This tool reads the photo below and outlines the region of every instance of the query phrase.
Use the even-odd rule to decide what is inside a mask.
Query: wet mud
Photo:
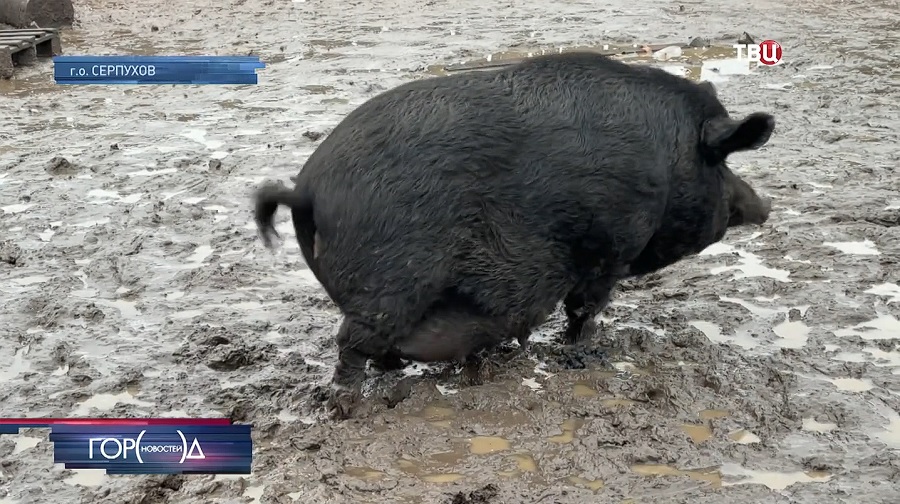
[[[68,54],[258,54],[268,63],[257,86],[54,86],[47,61],[0,83],[0,389],[0,416],[223,416],[254,424],[255,462],[252,476],[111,476],[53,465],[52,447],[43,430],[0,437],[0,503],[567,503],[777,503],[896,502],[900,484],[900,214],[897,3],[848,1],[751,2],[510,2],[491,5],[473,1],[307,2],[240,0],[221,3],[76,1],[77,24],[62,35]],[[452,367],[415,365],[367,380],[367,403],[356,418],[340,423],[324,422],[322,401],[334,362],[338,313],[303,264],[286,212],[277,215],[284,242],[275,256],[261,247],[250,217],[250,190],[266,178],[288,179],[342,116],[383,89],[467,62],[579,47],[685,44],[697,36],[726,48],[745,32],[782,43],[785,64],[749,71],[715,49],[691,49],[674,58],[629,57],[716,82],[721,99],[735,116],[763,109],[777,115],[777,132],[761,152],[733,156],[732,167],[775,203],[766,226],[734,230],[720,245],[655,275],[623,285],[603,319],[603,330],[589,351],[566,349],[554,343],[563,323],[559,313],[534,336],[535,347],[523,354],[514,345],[495,354],[474,379]]]

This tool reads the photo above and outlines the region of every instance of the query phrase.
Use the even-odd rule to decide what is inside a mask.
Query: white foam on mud
[[[802,424],[801,429],[807,431],[812,432],[823,433],[827,433],[837,429],[838,425],[833,423],[827,422],[817,422],[814,418],[810,417],[802,419]]]
[[[726,463],[721,466],[720,471],[723,476],[735,477],[742,478],[737,481],[723,481],[722,486],[731,486],[745,484],[758,484],[763,485],[773,490],[783,490],[794,484],[801,483],[828,482],[832,477],[831,475],[817,476],[811,476],[803,471],[789,472],[780,472],[756,470],[745,468],[737,464],[731,463]]]
[[[14,214],[24,212],[30,208],[34,206],[34,204],[15,204],[11,205],[0,207],[5,214]]]
[[[689,325],[701,331],[712,343],[727,344],[733,344],[746,349],[752,349],[760,345],[758,342],[752,339],[750,335],[746,333],[737,333],[733,336],[729,336],[722,334],[721,327],[712,322],[695,320],[689,322]]]
[[[874,243],[867,239],[861,242],[825,242],[823,245],[834,248],[845,254],[856,255],[881,255]]]
[[[897,338],[900,333],[900,320],[891,315],[881,315],[870,321],[864,322],[848,328],[833,331],[835,336],[842,337],[857,336],[866,340],[881,340]]]
[[[67,484],[74,486],[94,487],[103,485],[107,481],[108,477],[103,469],[67,469],[73,473],[73,475],[63,480]]]
[[[887,304],[896,303],[900,303],[900,286],[893,283],[885,283],[877,285],[863,292],[868,294],[872,294],[877,296],[888,297]]]

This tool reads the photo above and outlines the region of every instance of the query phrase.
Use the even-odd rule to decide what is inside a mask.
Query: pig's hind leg
[[[588,274],[567,294],[564,300],[564,307],[568,322],[564,335],[564,339],[567,344],[574,345],[590,339],[597,332],[597,325],[595,319],[606,307],[611,299],[613,291],[618,280],[616,276],[596,271]]]
[[[350,416],[354,407],[360,398],[362,384],[365,379],[365,368],[369,358],[383,358],[389,351],[389,339],[380,327],[369,324],[363,319],[349,314],[344,319],[335,338],[339,354],[331,385],[331,393],[326,405],[332,418],[336,420],[346,419]]]

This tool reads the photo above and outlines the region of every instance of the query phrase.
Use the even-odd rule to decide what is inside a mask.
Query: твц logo
[[[736,49],[738,59],[743,59],[745,53],[747,59],[768,66],[779,65],[782,61],[782,48],[780,44],[773,40],[769,39],[757,44],[735,44],[732,46]]]

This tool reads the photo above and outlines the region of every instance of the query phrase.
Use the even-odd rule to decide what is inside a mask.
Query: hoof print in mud
[[[488,504],[499,495],[499,490],[497,486],[493,484],[489,484],[479,489],[465,493],[463,492],[458,492],[450,498],[445,501],[448,504]]]
[[[331,393],[326,402],[326,410],[330,418],[334,421],[340,421],[348,419],[352,416],[354,410],[360,400],[360,394],[354,391],[343,389],[332,389]]]
[[[561,348],[555,351],[554,354],[548,356],[548,360],[555,361],[560,368],[567,369],[586,369],[590,367],[594,367],[601,366],[607,363],[607,355],[604,349],[588,345],[574,345]]]
[[[213,334],[196,343],[191,343],[192,338],[178,350],[174,354],[177,362],[202,362],[210,368],[216,371],[232,371],[259,363],[271,360],[276,354],[274,345],[268,344],[244,344],[241,340],[251,339],[252,335],[240,336]],[[219,334],[225,331],[219,329]]]

